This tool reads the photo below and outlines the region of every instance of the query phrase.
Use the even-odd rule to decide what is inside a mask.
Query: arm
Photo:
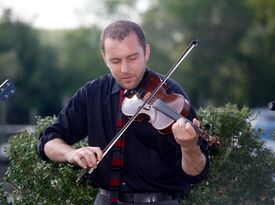
[[[46,155],[50,160],[58,162],[68,162],[74,164],[78,164],[80,167],[85,168],[96,168],[97,164],[97,162],[101,160],[102,158],[102,150],[98,147],[90,147],[90,146],[77,149],[73,148],[72,146],[67,144],[66,142],[59,138],[54,138],[46,143],[44,147],[44,151]]]
[[[181,146],[182,158],[182,168],[188,175],[195,176],[201,173],[204,168],[206,164],[206,159],[204,155],[201,151],[199,146],[197,144],[197,135],[190,123],[185,123],[185,120],[182,118],[173,124],[172,130],[175,138],[175,139],[180,146]],[[195,119],[194,118],[193,123],[198,126],[200,122]]]

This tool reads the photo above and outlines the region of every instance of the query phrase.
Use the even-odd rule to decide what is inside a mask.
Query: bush
[[[200,109],[198,113],[203,122],[211,125],[210,132],[215,134],[220,137],[221,146],[210,150],[211,157],[210,172],[210,177],[204,182],[198,186],[194,186],[188,197],[183,204],[212,204],[234,204],[252,205],[267,204],[274,205],[273,198],[275,197],[274,180],[271,179],[275,172],[275,160],[273,154],[263,146],[263,142],[260,138],[261,131],[253,130],[248,120],[250,112],[248,108],[243,108],[239,110],[236,105],[228,104],[223,107],[218,108],[208,107],[204,109]]]
[[[48,125],[53,122],[55,118],[47,117],[46,119],[38,119],[34,134],[24,131],[14,136],[9,140],[10,146],[8,152],[10,159],[10,163],[6,175],[6,179],[14,188],[14,200],[13,204],[28,205],[33,204],[37,205],[38,204],[79,204],[92,203],[96,192],[97,191],[90,186],[76,183],[76,180],[81,170],[72,165],[63,163],[55,163],[47,161],[43,161],[39,158],[37,146],[38,142],[38,137],[41,131]],[[84,141],[75,146],[81,146]]]
[[[214,133],[220,138],[221,146],[217,148],[211,148],[211,162],[210,175],[209,179],[198,185],[194,186],[188,197],[181,204],[273,204],[273,197],[275,196],[274,183],[272,179],[272,174],[275,173],[274,159],[272,153],[263,147],[263,143],[260,139],[260,133],[252,129],[247,119],[249,114],[249,108],[244,108],[240,110],[234,105],[229,104],[219,108],[209,107],[199,110],[199,115],[202,120],[203,124],[207,123],[211,125],[209,132]],[[34,134],[24,131],[12,137],[9,142],[10,146],[8,152],[10,159],[10,164],[6,174],[5,180],[13,185],[14,191],[14,199],[13,204],[92,204],[97,190],[88,185],[78,184],[75,182],[80,173],[80,170],[69,164],[41,161],[38,155],[37,148],[38,137],[40,132],[49,124],[53,122],[54,118],[49,117],[42,119],[38,119]],[[0,190],[0,195],[3,199],[2,201],[8,204],[5,193]],[[75,146],[83,146],[84,141]]]
[[[10,203],[8,201],[8,193],[4,190],[5,189],[1,187],[3,187],[3,183],[0,183],[0,204],[3,205],[9,205]]]

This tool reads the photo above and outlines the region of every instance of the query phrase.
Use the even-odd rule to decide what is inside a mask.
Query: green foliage
[[[248,120],[249,112],[249,108],[238,109],[236,105],[228,104],[223,107],[209,107],[199,110],[199,116],[203,124],[208,123],[212,126],[208,132],[213,133],[219,137],[221,142],[221,147],[211,149],[210,177],[202,183],[194,186],[188,197],[182,201],[183,204],[233,204],[273,204],[272,198],[275,196],[274,181],[272,181],[272,173],[275,173],[275,162],[274,157],[270,151],[263,147],[263,143],[260,139],[259,132],[252,129]],[[6,174],[5,180],[13,185],[14,191],[14,204],[77,204],[92,203],[95,196],[95,189],[87,185],[81,185],[74,183],[81,171],[70,164],[41,161],[38,155],[37,148],[38,137],[40,132],[49,124],[53,122],[54,118],[48,117],[46,118],[38,119],[34,134],[23,131],[10,139],[10,147],[8,151],[10,162],[8,170]],[[7,204],[7,198],[5,192],[0,190],[0,195]],[[85,141],[75,146],[82,146]]]
[[[273,0],[260,1],[248,0],[240,1],[236,0],[224,1],[215,0],[210,3],[202,0],[188,0],[186,1],[174,0],[168,1],[160,1],[148,10],[143,16],[143,26],[148,35],[149,42],[154,45],[156,51],[162,53],[174,62],[190,41],[192,39],[199,39],[198,45],[194,51],[190,54],[182,66],[183,70],[178,70],[175,79],[184,86],[192,100],[195,104],[200,106],[211,105],[222,105],[228,102],[238,103],[238,105],[261,106],[266,106],[267,102],[275,98],[274,88],[275,68],[274,54],[275,46],[274,40],[275,34],[274,23],[275,17],[274,13],[275,5]],[[158,65],[155,69],[163,65],[168,65],[162,63],[162,56],[153,51],[151,59]],[[260,83],[262,79],[266,83]]]
[[[62,50],[62,53],[60,53],[60,65],[64,71],[64,92],[69,96],[73,94],[77,88],[78,88],[88,81],[97,77],[109,71],[108,70],[102,58],[101,52],[99,44],[99,39],[100,33],[97,27],[91,28],[82,28],[65,33],[63,37],[63,44],[59,46]],[[67,86],[67,81],[71,83]]]
[[[29,119],[30,111],[37,115],[44,116],[57,114],[61,107],[62,102],[67,96],[71,96],[78,88],[88,81],[97,77],[107,71],[106,67],[102,58],[99,46],[99,40],[100,30],[95,26],[92,28],[83,28],[74,30],[62,31],[49,31],[32,29],[31,25],[18,21],[12,21],[13,16],[11,12],[6,12],[0,19],[0,74],[1,72],[0,81],[3,82],[6,78],[10,78],[14,83],[17,89],[16,95],[10,99],[7,114],[9,124],[21,124],[34,123]]]
[[[252,129],[248,119],[249,113],[249,109],[244,107],[240,111],[236,105],[228,104],[224,107],[209,107],[199,110],[199,117],[203,119],[203,123],[209,123],[211,126],[210,132],[220,137],[221,147],[211,149],[212,154],[211,159],[210,176],[208,180],[198,186],[194,186],[191,192],[186,200],[183,204],[240,204],[245,204],[250,205],[257,204],[273,204],[273,199],[275,195],[275,183],[272,179],[272,176],[275,172],[275,161],[274,156],[270,151],[263,147],[263,142],[260,138],[260,132]]]
[[[29,111],[34,110],[43,116],[46,115],[52,115],[58,111],[61,106],[60,85],[60,73],[58,69],[56,51],[47,46],[41,46],[37,33],[30,25],[19,21],[13,21],[12,12],[8,12],[2,17],[0,17],[0,74],[1,72],[0,80],[1,82],[8,78],[10,78],[15,84],[17,91],[10,101],[7,113],[8,119],[8,123],[29,123]]]
[[[89,186],[77,184],[76,180],[79,173],[79,169],[69,164],[55,163],[41,160],[38,155],[37,146],[39,133],[55,119],[47,116],[46,118],[38,120],[34,133],[30,133],[24,131],[12,137],[9,142],[10,146],[8,152],[10,159],[10,163],[6,175],[6,181],[12,184],[14,188],[14,204],[24,204],[28,205],[33,204],[77,204],[92,203],[96,190]],[[82,142],[75,146],[80,146]]]
[[[0,183],[0,204],[3,205],[7,205],[12,204],[8,202],[8,193],[4,190],[3,185],[3,183]]]

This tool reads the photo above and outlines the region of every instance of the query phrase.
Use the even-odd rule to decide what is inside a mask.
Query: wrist
[[[181,147],[182,155],[182,168],[188,175],[195,176],[201,173],[206,163],[206,159],[204,155],[201,151],[200,147],[197,145],[193,145],[195,146]]]
[[[201,152],[200,147],[196,144],[192,144],[194,145],[185,146],[181,146],[181,149],[182,153],[189,155],[201,154]]]
[[[66,152],[65,150],[64,157],[66,162],[70,163],[74,163],[73,157],[71,156],[73,156],[73,152],[76,150],[72,148],[69,148],[69,150],[68,148]]]

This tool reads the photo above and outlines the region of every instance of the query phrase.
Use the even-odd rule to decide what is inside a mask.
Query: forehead
[[[129,54],[137,52],[142,51],[142,47],[139,42],[136,34],[132,33],[131,33],[122,40],[114,39],[110,38],[106,38],[104,44],[105,50],[104,52],[106,55],[111,54],[120,55],[125,54],[129,55]]]

